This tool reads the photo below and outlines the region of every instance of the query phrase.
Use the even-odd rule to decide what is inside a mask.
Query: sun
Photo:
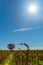
[[[33,4],[30,4],[28,8],[29,13],[33,14],[37,12],[37,5]]]

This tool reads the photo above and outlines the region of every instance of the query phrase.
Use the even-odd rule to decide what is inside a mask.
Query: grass
[[[14,53],[15,55],[14,55],[12,53],[7,56],[7,58],[4,60],[4,63],[0,64],[0,65],[25,65],[25,62],[23,62],[23,64],[22,64],[22,61],[20,61],[15,56],[16,54]],[[35,58],[33,58],[30,56],[30,59],[29,59],[31,62],[30,62],[30,65],[33,64],[33,65],[38,65],[38,61],[37,60],[38,58],[35,57]],[[39,59],[39,65],[43,65],[43,61],[42,61]],[[16,63],[15,61],[17,61]],[[34,55],[33,56],[34,57]],[[19,61],[19,62],[18,62]],[[16,64],[17,63],[17,64]]]
[[[43,61],[40,61],[39,59],[39,64],[42,65],[43,65]]]

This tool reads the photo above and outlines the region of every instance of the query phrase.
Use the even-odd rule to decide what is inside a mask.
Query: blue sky
[[[43,0],[3,0],[5,1],[1,0],[0,1],[0,49],[7,49],[7,45],[10,43],[14,43],[16,46],[16,48],[14,49],[16,49],[20,48],[25,49],[25,46],[22,46],[18,45],[18,44],[26,42],[30,47],[31,49],[35,49],[40,48],[38,49],[43,49],[42,46],[43,48]],[[38,8],[38,10],[35,14],[31,14],[28,10],[28,8],[29,4],[33,4],[32,3],[36,4]]]

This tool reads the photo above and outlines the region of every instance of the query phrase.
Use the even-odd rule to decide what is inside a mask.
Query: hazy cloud
[[[40,49],[38,50],[43,50],[43,47],[30,47],[30,49],[36,50]]]
[[[28,31],[38,29],[41,27],[33,27],[31,28],[22,28],[14,30],[13,31],[13,32],[17,32]]]

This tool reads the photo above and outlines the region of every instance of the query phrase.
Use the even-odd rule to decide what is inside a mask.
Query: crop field
[[[27,51],[25,50],[16,50],[12,51],[4,50],[0,50],[0,65],[43,65],[43,50],[28,50],[28,57],[27,55]]]

